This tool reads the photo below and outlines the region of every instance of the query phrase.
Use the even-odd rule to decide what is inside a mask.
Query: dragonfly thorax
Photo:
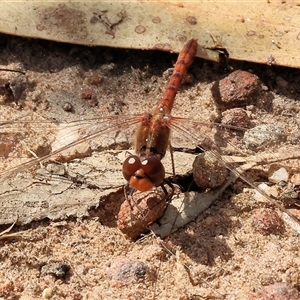
[[[143,122],[139,127],[137,132],[137,136],[135,146],[136,153],[140,156],[153,156],[151,155],[158,156],[160,160],[164,157],[169,144],[170,129],[168,127],[163,115],[158,114],[154,114],[147,122]]]

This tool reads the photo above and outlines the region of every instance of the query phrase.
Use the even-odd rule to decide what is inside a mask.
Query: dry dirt
[[[0,125],[3,131],[1,147],[2,165],[1,175],[3,186],[1,192],[2,232],[17,218],[17,223],[9,232],[0,236],[0,299],[217,299],[248,299],[253,293],[275,283],[285,283],[296,291],[300,289],[299,233],[291,221],[282,221],[283,213],[274,214],[272,205],[239,180],[228,188],[221,198],[192,222],[163,240],[150,234],[134,242],[128,239],[118,230],[116,216],[121,203],[124,199],[120,171],[122,159],[132,137],[132,129],[110,134],[102,128],[99,140],[93,142],[91,156],[63,164],[69,176],[58,175],[64,185],[53,192],[55,184],[49,188],[50,179],[38,179],[37,174],[20,167],[20,173],[5,173],[5,169],[29,160],[27,148],[45,154],[54,141],[58,122],[99,118],[108,122],[107,116],[151,111],[163,92],[177,55],[159,52],[126,50],[96,47],[92,48],[35,40],[29,40],[2,35],[0,45],[1,52],[0,63],[2,68],[24,70],[26,74],[1,71],[1,119],[6,120],[36,120],[31,125],[26,122]],[[273,145],[267,149],[254,149],[254,153],[267,152],[278,163],[289,170],[289,184],[297,183],[296,176],[299,172],[298,159],[286,160],[284,148],[297,154],[299,114],[299,70],[238,62],[229,62],[230,68],[250,71],[259,77],[264,87],[256,102],[243,105],[250,119],[250,126],[273,123],[283,128],[289,137],[287,142]],[[212,101],[211,90],[213,83],[230,73],[228,67],[196,59],[189,71],[189,75],[177,95],[174,115],[190,117],[196,120],[219,122],[222,108]],[[248,172],[247,179],[268,183],[267,167]],[[175,136],[173,145],[188,148],[189,144]],[[236,146],[241,140],[240,134],[233,134],[228,136]],[[183,158],[178,164],[186,168],[187,159]],[[240,147],[247,156],[252,153]],[[80,172],[82,177],[71,175]],[[12,132],[20,134],[15,139]],[[101,165],[96,157],[106,163]]]

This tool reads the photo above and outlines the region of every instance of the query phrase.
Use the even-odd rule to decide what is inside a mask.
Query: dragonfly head
[[[155,156],[151,156],[146,158],[141,158],[136,155],[131,155],[124,161],[123,166],[123,176],[129,183],[132,187],[140,191],[147,191],[155,186],[159,186],[163,182],[165,175],[165,170],[159,158]]]

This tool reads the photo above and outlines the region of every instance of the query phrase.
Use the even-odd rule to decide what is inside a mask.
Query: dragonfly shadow
[[[229,261],[234,254],[233,251],[227,241],[226,237],[230,232],[230,228],[239,226],[232,221],[226,213],[220,213],[221,207],[230,200],[216,202],[217,204],[208,209],[204,214],[200,215],[197,219],[178,231],[170,235],[168,241],[175,246],[179,246],[181,251],[187,255],[192,260],[198,263],[209,266],[213,266],[216,260]]]
[[[92,217],[97,217],[100,223],[105,226],[110,227],[117,227],[117,223],[118,221],[116,217],[118,214],[120,210],[121,204],[125,201],[124,188],[122,187],[115,192],[109,194],[101,199],[98,206],[97,207],[93,207],[89,209],[89,215]]]

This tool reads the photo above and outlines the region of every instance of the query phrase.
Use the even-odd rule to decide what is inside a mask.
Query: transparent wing
[[[300,221],[293,216],[282,204],[274,195],[270,195],[262,184],[262,179],[266,181],[269,173],[270,167],[276,165],[286,167],[291,174],[300,170],[299,155],[296,144],[294,145],[295,138],[276,128],[273,131],[271,126],[248,129],[214,123],[205,123],[183,118],[171,117],[169,126],[172,130],[172,146],[176,149],[178,144],[185,148],[198,147],[207,153],[204,160],[195,160],[193,167],[194,177],[197,172],[197,168],[203,169],[200,176],[207,174],[209,183],[216,182],[221,177],[220,173],[224,171],[219,167],[217,162],[219,162],[231,172],[224,180],[221,185],[209,186],[204,193],[199,194],[195,193],[189,193],[179,201],[179,204],[171,203],[163,218],[159,221],[160,225],[159,228],[156,223],[152,228],[154,232],[162,237],[166,236],[193,220],[215,200],[219,198],[226,188],[238,178],[244,181],[260,195],[289,216],[300,225]],[[254,177],[253,171],[254,169],[259,172],[260,177]],[[253,180],[253,177],[258,181],[257,185]],[[206,184],[206,181],[201,179],[200,184],[204,181]],[[207,167],[211,168],[208,172]],[[205,163],[205,166],[200,164]]]
[[[1,224],[11,223],[17,219],[22,223],[26,223],[48,217],[53,219],[62,218],[67,215],[81,216],[87,215],[87,211],[90,207],[99,205],[99,199],[125,184],[120,171],[124,151],[118,150],[113,150],[116,142],[119,146],[127,141],[127,137],[119,137],[118,130],[126,133],[126,129],[139,122],[139,115],[116,116],[60,123],[44,120],[31,115],[18,116],[18,120],[0,122],[0,131],[2,144],[1,151],[1,179],[0,208]],[[76,158],[85,158],[80,162]],[[57,163],[57,161],[64,162],[68,161],[68,163]],[[100,149],[107,151],[96,152]],[[46,161],[47,165],[41,166]]]
[[[24,116],[23,120],[13,121],[0,121],[0,130],[2,145],[1,157],[6,159],[6,163],[1,166],[1,178],[5,177],[15,172],[19,172],[30,167],[38,164],[51,158],[63,161],[67,161],[84,156],[88,156],[89,152],[101,146],[104,148],[109,148],[117,138],[117,132],[125,129],[139,122],[139,115],[130,115],[126,116],[115,116],[59,123],[43,120],[31,120],[32,116]],[[91,149],[86,151],[86,153],[81,153],[80,148],[74,148],[83,144]],[[7,161],[15,160],[10,169]]]
[[[174,117],[170,123],[170,128],[178,135],[186,141],[190,141],[192,145],[199,147],[204,151],[209,151],[230,170],[235,172],[237,164],[248,163],[259,166],[268,166],[273,163],[283,163],[290,167],[291,163],[289,162],[291,159],[295,170],[299,168],[298,164],[299,156],[295,142],[295,137],[282,131],[278,135],[278,129],[274,128],[274,132],[270,132],[270,127],[260,127],[249,129],[215,123],[209,123],[199,122],[188,119]],[[262,142],[262,136],[265,136],[265,140]],[[241,177],[242,179],[246,180],[246,178]],[[188,129],[193,127],[193,130]],[[239,178],[241,174],[238,173]]]

